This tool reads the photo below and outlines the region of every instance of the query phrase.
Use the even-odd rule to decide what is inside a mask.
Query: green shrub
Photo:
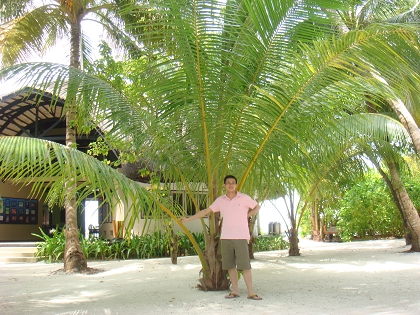
[[[82,250],[85,256],[89,260],[105,260],[128,259],[140,259],[166,257],[170,257],[170,251],[173,246],[173,239],[167,235],[160,232],[156,232],[142,236],[135,235],[128,239],[115,239],[111,241],[92,237],[85,239],[82,234],[79,234]],[[51,237],[41,230],[41,234],[32,234],[42,239],[42,242],[37,243],[37,257],[43,258],[46,262],[56,262],[63,259],[65,247],[65,233],[55,229]],[[254,251],[262,251],[279,250],[288,248],[288,243],[283,240],[282,236],[266,236],[255,238]],[[178,232],[174,235],[177,237],[178,247],[177,256],[188,256],[197,254],[191,242],[183,232]],[[191,233],[201,249],[204,250],[205,246],[205,240],[204,233]]]
[[[37,250],[36,257],[42,258],[49,262],[54,262],[63,259],[65,246],[65,234],[57,229],[53,230],[52,236],[47,235],[42,229],[40,229],[41,235],[35,234],[32,235],[36,236],[40,238],[44,241],[37,244]]]
[[[255,252],[270,251],[277,250],[281,250],[289,248],[289,243],[285,240],[284,240],[282,235],[277,235],[279,236],[260,236],[255,238],[254,241],[253,248]]]
[[[340,203],[339,218],[337,226],[340,232],[340,236],[343,241],[350,241],[355,238],[368,239],[380,237],[403,237],[405,230],[401,216],[383,179],[377,173],[367,174],[364,180],[351,187],[344,195]]]

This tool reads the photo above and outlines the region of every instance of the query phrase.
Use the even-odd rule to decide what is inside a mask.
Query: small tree
[[[383,237],[392,236],[401,237],[404,233],[405,228],[400,214],[397,207],[393,202],[391,195],[385,182],[379,174],[370,172],[362,182],[356,182],[344,195],[340,203],[339,218],[338,225],[341,238],[345,241],[349,241],[356,237],[362,238]]]

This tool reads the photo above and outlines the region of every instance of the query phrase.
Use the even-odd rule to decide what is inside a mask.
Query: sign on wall
[[[38,200],[30,199],[8,198],[2,197],[3,207],[0,207],[0,224],[38,224]]]

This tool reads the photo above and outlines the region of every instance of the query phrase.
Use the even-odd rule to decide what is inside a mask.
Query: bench
[[[338,240],[338,231],[336,226],[332,226],[330,227],[324,231],[325,236],[328,237],[329,242],[332,242],[334,237],[335,236]]]

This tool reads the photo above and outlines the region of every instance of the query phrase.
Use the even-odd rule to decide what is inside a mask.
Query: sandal
[[[256,300],[262,300],[262,298],[256,294],[255,294],[251,296],[246,297],[249,299]]]
[[[225,296],[226,299],[230,299],[239,297],[241,295],[237,294],[236,294],[232,292],[229,293],[229,294]]]

